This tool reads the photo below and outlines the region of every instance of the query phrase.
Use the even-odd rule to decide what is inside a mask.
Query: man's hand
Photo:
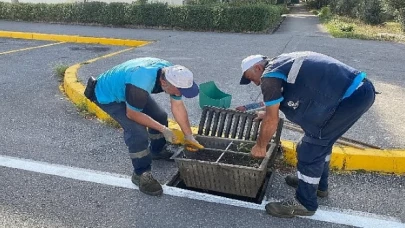
[[[163,126],[163,130],[161,131],[165,138],[167,142],[169,142],[173,144],[179,143],[178,142],[178,140],[176,136],[171,129],[170,129],[165,126]]]
[[[266,113],[266,111],[257,111],[256,113],[257,117],[252,121],[258,121],[263,119]]]
[[[261,147],[256,144],[251,150],[251,153],[252,157],[257,158],[264,158],[266,155],[266,147]]]
[[[201,145],[193,136],[194,135],[186,135],[185,138],[185,146],[187,150],[194,152],[200,149],[204,149],[204,146]]]

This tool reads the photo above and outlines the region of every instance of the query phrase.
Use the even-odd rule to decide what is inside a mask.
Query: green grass
[[[88,119],[92,119],[96,117],[95,113],[90,112],[86,103],[84,102],[81,103],[76,105],[76,107],[80,115],[81,115],[85,118]]]
[[[106,124],[111,127],[119,129],[121,128],[121,125],[113,119],[108,119],[104,121],[105,123]]]
[[[58,80],[63,80],[65,73],[66,70],[69,66],[61,64],[62,65],[57,65],[55,68],[55,72],[56,76],[60,79]]]
[[[321,21],[325,26],[330,34],[334,37],[341,38],[347,38],[358,39],[371,40],[392,41],[405,43],[405,33],[401,29],[400,24],[395,22],[387,22],[380,25],[372,25],[366,24],[357,19],[347,18],[349,17],[334,16],[323,18],[320,16]]]

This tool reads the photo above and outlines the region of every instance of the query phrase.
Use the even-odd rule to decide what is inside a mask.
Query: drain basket
[[[279,146],[281,131],[283,120],[280,120],[276,134],[268,145],[265,158],[255,160],[251,157],[250,152],[251,147],[255,144],[260,127],[261,121],[254,122],[255,114],[209,106],[204,106],[200,122],[198,133],[195,137],[205,148],[205,149],[196,153],[184,150],[173,158],[179,167],[179,173],[181,178],[187,187],[195,188],[254,198],[257,194],[265,180],[268,169],[269,162],[273,161]],[[246,160],[246,164],[239,163]]]
[[[269,145],[269,149],[265,158],[261,159],[252,159],[250,153],[243,153],[231,151],[227,151],[216,149],[204,149],[204,150],[194,154],[190,153],[186,156],[184,151],[179,154],[174,158],[179,168],[180,177],[184,182],[187,187],[202,189],[225,193],[229,194],[254,198],[257,194],[264,182],[267,172],[267,165],[270,159],[271,154],[273,154],[276,148],[275,144],[273,143]],[[209,151],[210,152],[210,158],[202,157],[196,157],[196,154],[204,154]],[[249,163],[247,164],[234,164],[236,160],[240,162]],[[213,162],[213,157],[218,158]],[[216,154],[215,156],[211,156],[211,155]]]

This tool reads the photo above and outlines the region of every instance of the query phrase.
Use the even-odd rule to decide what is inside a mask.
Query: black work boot
[[[311,216],[315,214],[315,211],[311,211],[307,210],[294,196],[294,198],[286,201],[280,202],[276,202],[268,203],[265,207],[267,213],[274,216],[282,218],[291,218],[295,216]]]
[[[298,183],[299,181],[298,177],[289,175],[287,176],[286,176],[285,180],[287,184],[288,185],[292,187],[296,188],[298,187]],[[328,190],[325,191],[317,190],[317,196],[321,198],[324,198],[328,196]]]
[[[138,186],[140,191],[146,194],[153,196],[158,196],[162,195],[163,191],[161,184],[153,177],[150,171],[148,171],[143,173],[140,175],[136,175],[134,172],[131,179],[134,184]]]

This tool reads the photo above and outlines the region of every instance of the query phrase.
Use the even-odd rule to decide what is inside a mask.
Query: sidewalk
[[[315,15],[310,13],[306,8],[305,4],[296,4],[290,8],[290,13],[286,15],[288,19],[283,22],[283,24],[277,32],[278,34],[282,34],[298,36],[318,36],[331,37],[320,24],[318,17]]]

